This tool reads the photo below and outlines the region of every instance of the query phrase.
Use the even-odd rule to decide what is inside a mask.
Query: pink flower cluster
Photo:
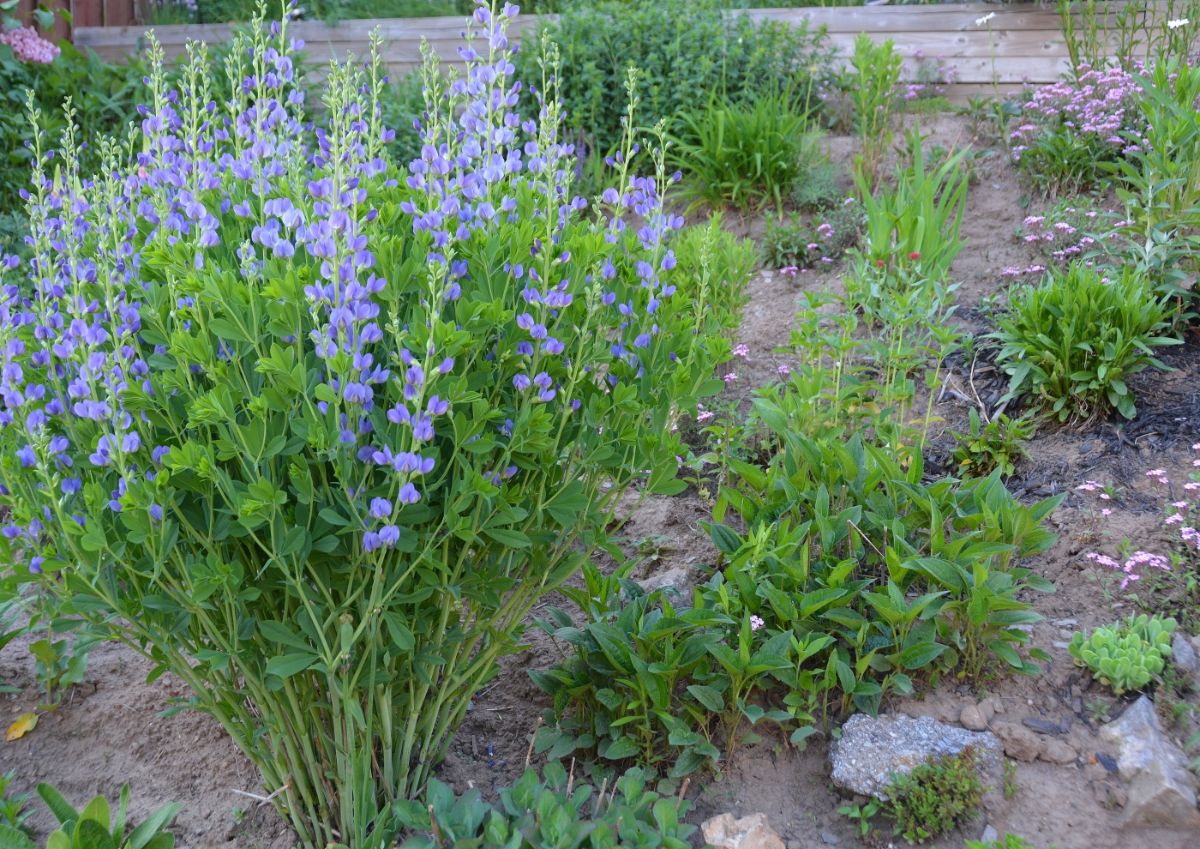
[[[1179,537],[1186,550],[1200,553],[1200,530],[1196,526],[1195,518],[1200,512],[1200,480],[1194,478],[1182,485],[1183,496],[1166,501],[1167,513],[1163,526],[1173,529],[1178,528]],[[1090,562],[1122,572],[1121,588],[1125,589],[1133,582],[1140,581],[1147,569],[1171,570],[1172,564],[1169,556],[1138,550],[1121,560],[1095,551],[1085,555]],[[1102,485],[1095,481],[1089,480],[1076,487],[1077,491],[1099,494],[1101,501],[1111,503],[1111,497]],[[1145,476],[1162,488],[1170,490],[1171,481],[1166,469],[1152,469],[1145,472]],[[1101,515],[1106,517],[1112,515],[1112,509],[1106,506],[1101,511]],[[1192,459],[1191,465],[1200,471],[1200,459]],[[1200,452],[1200,442],[1191,446],[1193,451]]]
[[[1025,218],[1017,237],[1044,252],[1048,262],[1057,265],[1065,265],[1082,257],[1100,241],[1116,238],[1122,228],[1131,225],[1129,221],[1115,219],[1115,214],[1059,205],[1042,215],[1032,215]],[[1016,277],[1044,273],[1048,263],[1036,263],[1023,268],[1016,266],[1006,267],[1000,274],[1005,277]],[[1085,228],[1093,232],[1085,232]]]
[[[1064,128],[1119,149],[1122,153],[1129,154],[1139,150],[1144,139],[1134,124],[1137,113],[1135,99],[1140,89],[1133,75],[1120,68],[1091,69],[1083,65],[1076,80],[1055,83],[1038,88],[1023,108],[1027,119],[1011,133],[1013,158],[1019,161],[1022,153],[1036,136],[1047,129]]]
[[[8,31],[0,31],[0,43],[9,46],[19,60],[29,63],[50,64],[60,53],[60,49],[56,45],[40,36],[34,29],[27,27],[19,27]]]

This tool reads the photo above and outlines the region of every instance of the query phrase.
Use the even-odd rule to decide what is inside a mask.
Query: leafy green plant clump
[[[1085,423],[1102,417],[1114,409],[1127,419],[1137,414],[1134,399],[1126,378],[1150,367],[1167,368],[1154,355],[1154,348],[1180,344],[1182,340],[1170,335],[1172,308],[1166,296],[1159,296],[1130,268],[1114,271],[1112,280],[1106,279],[1101,271],[1076,262],[1063,271],[1051,270],[1041,284],[1020,286],[1011,293],[1009,310],[998,318],[994,338],[1000,346],[996,361],[1009,377],[1008,397],[1027,397],[1037,409],[1062,423]]]
[[[969,747],[957,755],[940,757],[915,767],[910,773],[897,777],[889,787],[887,812],[895,821],[895,832],[911,843],[921,843],[953,829],[967,821],[978,811],[985,790],[979,772],[977,751]]]
[[[130,794],[128,785],[122,787],[117,808],[114,812],[103,796],[97,795],[80,810],[76,810],[55,788],[47,784],[38,784],[38,792],[61,826],[49,835],[44,849],[174,849],[175,837],[167,830],[183,806],[175,803],[164,805],[135,827],[127,817]],[[0,845],[7,849],[37,849],[36,844],[23,832],[14,827],[0,823]]]
[[[976,409],[972,406],[968,413],[968,429],[965,433],[951,432],[955,443],[952,453],[952,458],[959,473],[968,476],[985,476],[998,468],[1002,476],[1009,477],[1014,473],[1016,461],[1027,455],[1025,443],[1034,433],[1035,425],[1031,417],[1027,415],[1014,419],[1002,412],[984,423]]]
[[[1163,671],[1166,659],[1171,653],[1171,638],[1177,626],[1175,619],[1141,614],[1118,623],[1098,628],[1086,637],[1081,631],[1075,634],[1069,646],[1069,652],[1079,665],[1088,668],[1099,681],[1111,687],[1116,695],[1143,689]]]
[[[653,774],[634,768],[598,788],[586,783],[577,784],[558,763],[547,764],[541,777],[531,768],[512,786],[501,789],[498,804],[485,803],[474,788],[457,799],[450,788],[434,778],[429,783],[424,805],[412,802],[402,804],[402,817],[409,828],[421,833],[402,842],[401,849],[569,849],[688,849],[695,826],[682,822],[691,805],[685,800],[665,795],[653,787]]]
[[[780,212],[795,185],[810,168],[810,163],[818,158],[815,138],[810,132],[808,107],[789,90],[761,93],[744,100],[710,98],[707,107],[680,114],[671,155],[673,164],[684,172],[685,180],[682,188],[686,196],[714,207],[728,203],[745,210],[771,203]]]

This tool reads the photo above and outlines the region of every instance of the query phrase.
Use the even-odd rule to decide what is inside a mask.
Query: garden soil
[[[1039,433],[1011,484],[1027,500],[1069,493],[1052,520],[1061,538],[1053,549],[1028,564],[1056,585],[1056,593],[1030,598],[1045,620],[1032,628],[1032,642],[1053,658],[1040,676],[990,680],[982,691],[943,680],[923,699],[892,702],[884,707],[955,722],[962,707],[989,695],[999,701],[1004,721],[1047,720],[1064,729],[1058,737],[1079,754],[1074,763],[1019,762],[1009,794],[994,788],[975,822],[931,845],[948,849],[980,835],[986,826],[1019,834],[1041,849],[1196,849],[1200,834],[1121,829],[1123,786],[1102,766],[1111,751],[1098,738],[1098,724],[1124,707],[1075,668],[1064,647],[1073,630],[1100,625],[1134,609],[1084,557],[1126,537],[1142,548],[1161,538],[1159,506],[1143,473],[1151,466],[1167,469],[1178,481],[1191,469],[1191,443],[1200,440],[1200,343],[1193,339],[1166,357],[1175,372],[1145,372],[1133,384],[1139,396],[1138,420]],[[0,743],[0,773],[15,771],[14,790],[20,794],[47,780],[79,804],[98,791],[114,798],[124,782],[132,785],[135,820],[168,800],[185,805],[175,828],[181,848],[289,849],[293,837],[271,808],[252,797],[265,795],[254,770],[211,719],[190,710],[163,714],[187,696],[182,685],[168,676],[146,684],[149,664],[125,646],[104,645],[94,649],[85,684],[74,689],[57,711],[44,714],[35,730],[15,742]],[[801,752],[770,736],[738,750],[719,775],[693,778],[688,792],[695,822],[728,810],[740,816],[762,811],[790,849],[861,848],[855,826],[835,810],[846,801],[829,782],[828,741],[817,737]],[[1004,267],[1026,267],[1038,258],[1014,233],[1041,201],[1030,199],[1000,147],[973,137],[963,119],[936,114],[920,118],[930,141],[949,146],[973,141],[978,151],[962,231],[966,244],[952,271],[961,284],[957,319],[971,336],[987,333],[987,304],[1005,291]],[[475,786],[490,798],[525,767],[531,733],[548,702],[525,673],[554,664],[562,647],[531,627],[525,652],[504,661],[501,675],[479,694],[438,775],[461,792]],[[710,510],[703,493],[692,491],[675,498],[630,498],[621,536],[645,561],[638,579],[662,579],[683,589],[709,576],[716,555],[699,524]],[[767,269],[753,276],[737,342],[749,346],[749,357],[734,361],[727,401],[745,401],[755,387],[775,379],[779,365],[793,361],[786,349],[798,300],[805,292],[838,292],[840,268],[788,277]],[[936,398],[932,453],[945,452],[949,430],[962,428],[972,403],[996,409],[1005,385],[990,364],[955,360],[950,388]],[[18,691],[0,698],[0,724],[6,725],[38,702],[27,641],[17,640],[0,652],[0,683]],[[1086,478],[1126,487],[1121,509],[1101,528],[1091,505],[1073,487]],[[848,161],[854,149],[851,139],[829,138],[828,147],[835,160]],[[1160,705],[1165,728],[1180,741],[1191,735]],[[728,225],[742,233],[760,234],[761,221],[731,219]],[[53,826],[40,803],[30,823],[41,835]]]

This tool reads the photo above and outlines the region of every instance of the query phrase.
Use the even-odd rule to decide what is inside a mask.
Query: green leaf
[[[303,671],[314,665],[319,660],[316,656],[310,653],[295,652],[271,658],[266,665],[267,674],[277,676],[281,678],[286,678]]]
[[[945,651],[947,647],[941,644],[927,642],[911,646],[904,650],[900,656],[901,665],[908,671],[920,669],[928,665]]]
[[[500,544],[513,548],[526,548],[530,546],[531,542],[526,534],[519,531],[501,528],[484,528],[482,533]]]
[[[36,789],[46,805],[58,820],[61,825],[73,821],[78,820],[80,815],[54,787],[47,783],[39,783]]]
[[[723,710],[725,706],[723,697],[721,693],[713,687],[705,685],[691,685],[687,687],[687,692],[697,699],[703,706],[714,712],[719,712]]]
[[[76,827],[75,838],[76,849],[117,849],[115,842],[105,826],[93,819],[81,819]]]
[[[731,556],[736,553],[741,546],[741,540],[736,533],[725,525],[714,521],[709,527],[710,536],[717,549],[723,553]]]
[[[604,758],[611,760],[622,760],[634,757],[639,754],[639,749],[632,739],[625,736],[621,736],[601,748],[599,754]]]
[[[174,844],[174,838],[160,833],[172,823],[182,809],[183,805],[176,803],[168,803],[157,810],[148,817],[136,828],[131,833],[123,849],[158,849],[155,843],[163,844],[162,838],[169,837],[171,843],[163,845],[163,849],[167,849]]]
[[[37,849],[36,845],[23,833],[10,825],[4,823],[0,823],[0,849]]]

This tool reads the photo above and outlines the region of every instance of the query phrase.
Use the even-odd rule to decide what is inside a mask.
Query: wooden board
[[[823,26],[843,57],[847,55],[859,33],[865,32],[877,39],[891,39],[904,61],[905,80],[914,79],[919,58],[941,59],[960,85],[1044,83],[1056,80],[1066,68],[1066,52],[1057,11],[1031,4],[1008,8],[983,3],[927,6],[893,6],[748,10],[750,17],[796,24],[806,20],[810,26]],[[383,61],[394,72],[419,66],[421,41],[427,41],[444,62],[458,64],[457,50],[468,20],[463,17],[445,17],[347,21],[332,25],[319,22],[294,22],[288,31],[305,41],[309,61],[320,64],[366,54],[371,32],[377,29],[383,41]],[[81,27],[75,28],[75,44],[93,50],[106,59],[116,60],[145,49],[147,27]],[[231,31],[227,24],[159,27],[155,32],[169,59],[181,55],[188,40],[219,42],[228,39]],[[538,17],[519,17],[511,29],[518,36],[539,26]],[[985,23],[978,22],[989,14],[993,16]]]

